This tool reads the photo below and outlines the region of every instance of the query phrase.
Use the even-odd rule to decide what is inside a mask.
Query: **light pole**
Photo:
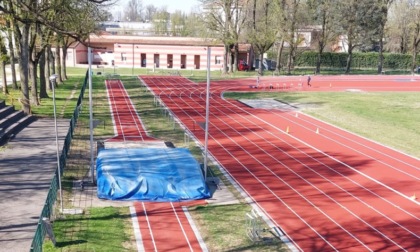
[[[53,95],[53,101],[54,121],[55,130],[56,144],[56,148],[57,162],[58,180],[59,184],[60,204],[60,209],[62,213],[63,211],[63,198],[62,194],[61,177],[61,170],[60,159],[59,150],[58,137],[57,122],[56,109],[55,92],[55,88],[57,75],[55,74],[54,74],[49,77],[52,87]]]
[[[92,84],[92,51],[91,47],[88,47],[88,62],[89,66],[88,73],[89,95],[89,118],[90,138],[90,163],[91,181],[93,185],[94,183],[94,167],[93,146],[93,109]]]
[[[207,54],[207,76],[206,97],[206,105],[205,126],[205,145],[204,166],[204,176],[205,180],[207,180],[208,158],[208,151],[209,123],[209,118],[210,110],[209,112],[210,98],[210,65],[211,49],[208,45],[206,48]]]

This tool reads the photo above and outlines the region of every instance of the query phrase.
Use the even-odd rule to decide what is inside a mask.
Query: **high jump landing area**
[[[200,164],[195,159],[188,149],[178,148],[169,148],[162,142],[147,135],[142,122],[121,81],[117,80],[108,80],[106,83],[116,136],[105,141],[103,148],[99,149],[96,162],[97,166],[97,194],[99,198],[113,200],[135,200],[169,202],[203,199],[210,198],[211,194],[206,184]]]
[[[97,183],[98,197],[103,199],[118,200],[166,201],[179,201],[209,198],[210,194],[205,182],[200,165],[191,154],[188,149],[180,148],[114,148],[100,150],[97,160]]]

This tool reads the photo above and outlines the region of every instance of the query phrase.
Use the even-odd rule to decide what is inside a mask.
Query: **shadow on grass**
[[[71,240],[73,241],[68,241],[56,242],[56,246],[54,247],[59,248],[63,248],[69,246],[83,244],[88,242],[85,240]]]

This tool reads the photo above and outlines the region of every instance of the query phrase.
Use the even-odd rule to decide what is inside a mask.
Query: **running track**
[[[169,202],[165,203],[147,202],[135,202],[132,211],[134,226],[137,226],[135,233],[137,241],[137,246],[139,251],[206,251],[207,249],[200,236],[194,227],[188,212],[186,206],[191,205],[205,204],[204,200],[203,201],[185,202]],[[140,118],[125,89],[122,82],[118,80],[107,80],[106,85],[110,107],[114,125],[114,129],[116,136],[106,141],[117,142],[148,142],[157,140],[147,135]]]
[[[250,91],[249,85],[255,85],[255,78],[249,80],[212,82],[209,133],[209,150],[212,156],[244,191],[260,208],[275,226],[280,228],[297,250],[308,251],[415,251],[420,249],[419,202],[410,198],[416,193],[420,194],[420,160],[317,120],[301,113],[273,110],[252,109],[236,101],[222,99],[222,93],[225,89]],[[168,107],[173,114],[197,140],[203,143],[204,131],[200,126],[205,120],[205,84],[196,84],[182,77],[166,76],[141,76],[141,80],[146,84],[164,106]],[[273,85],[275,91],[342,91],[350,89],[360,89],[364,91],[420,91],[420,77],[394,76],[349,76],[319,77],[312,77],[312,87],[306,87],[305,77],[273,78],[263,78],[261,88]],[[285,132],[286,126],[290,127],[289,133]]]

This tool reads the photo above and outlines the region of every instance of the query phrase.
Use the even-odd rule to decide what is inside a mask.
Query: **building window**
[[[219,56],[215,56],[215,64],[221,64],[221,58],[223,57]]]
[[[126,53],[121,53],[121,61],[124,61],[122,62],[127,61]]]

